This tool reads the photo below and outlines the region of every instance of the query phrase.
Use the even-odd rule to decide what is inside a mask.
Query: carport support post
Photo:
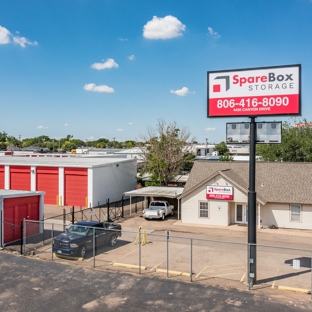
[[[66,229],[66,210],[67,209],[63,208],[63,229],[64,233]]]
[[[124,217],[124,197],[123,195],[121,201],[122,209],[122,213],[121,217]]]
[[[75,214],[74,210],[74,206],[72,206],[72,224],[76,223],[75,222],[74,217],[74,212]]]
[[[256,140],[256,128],[255,117],[250,117],[250,149],[249,158],[249,178],[248,201],[248,243],[250,248],[249,251],[249,256],[248,263],[249,269],[248,282],[250,288],[256,283],[256,196],[255,185],[256,173],[255,166],[256,160],[255,161],[256,152],[255,154]]]

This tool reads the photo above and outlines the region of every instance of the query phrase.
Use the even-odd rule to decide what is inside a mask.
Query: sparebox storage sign
[[[233,200],[233,187],[231,186],[214,186],[208,185],[206,188],[206,199],[226,200]]]
[[[259,68],[243,69],[223,71],[212,71],[207,73],[207,108],[208,117],[224,117],[272,115],[301,115],[301,65],[289,65],[285,66]]]

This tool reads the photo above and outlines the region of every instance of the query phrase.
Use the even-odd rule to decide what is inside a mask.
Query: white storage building
[[[137,163],[135,159],[104,158],[66,157],[44,157],[44,155],[39,155],[43,157],[18,157],[6,156],[0,158],[0,189],[14,190],[42,191],[46,192],[43,203],[48,204],[64,206],[75,206],[90,207],[105,203],[108,198],[110,202],[119,200],[126,191],[133,190],[136,186]]]

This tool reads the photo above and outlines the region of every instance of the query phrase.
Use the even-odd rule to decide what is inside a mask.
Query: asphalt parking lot
[[[64,258],[53,255],[51,251],[51,241],[36,249],[36,258],[85,267],[95,268],[105,270],[126,272],[150,276],[198,283],[206,285],[212,285],[247,290],[247,227],[231,226],[226,228],[214,227],[202,227],[189,224],[185,226],[171,216],[164,221],[158,220],[146,220],[137,216],[122,221],[122,237],[118,240],[118,244],[112,248],[105,245],[97,249],[95,258],[90,250],[83,261]],[[257,249],[257,276],[258,284],[254,287],[270,289],[280,289],[290,287],[305,291],[311,289],[311,251],[300,250],[309,245],[312,233],[304,231],[278,230],[258,230],[258,241],[260,245]],[[145,245],[134,244],[137,237],[139,225],[147,232]],[[299,260],[300,264],[299,268],[294,269],[293,260]],[[167,242],[166,230],[171,231]],[[268,247],[273,245],[278,247]]]

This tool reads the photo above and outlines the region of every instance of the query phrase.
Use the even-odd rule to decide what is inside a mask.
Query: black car
[[[112,247],[116,245],[118,237],[121,237],[121,225],[114,223],[103,222],[93,221],[82,221],[71,225],[66,231],[67,232],[59,234],[53,241],[53,252],[59,255],[78,257],[84,258],[87,251],[93,248],[93,234],[95,238],[95,248],[103,244],[108,243]]]

